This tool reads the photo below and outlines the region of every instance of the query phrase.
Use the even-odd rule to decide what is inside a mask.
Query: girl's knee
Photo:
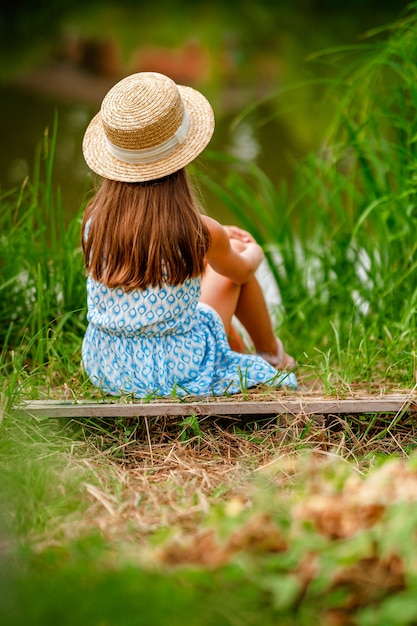
[[[237,252],[239,252],[239,253],[244,251],[246,247],[244,243],[236,239],[230,239],[230,244],[233,249]]]

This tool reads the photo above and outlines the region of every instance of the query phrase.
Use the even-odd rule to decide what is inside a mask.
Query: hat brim
[[[92,119],[85,133],[82,147],[85,160],[90,169],[104,178],[125,182],[143,182],[164,177],[181,169],[193,161],[204,149],[211,139],[214,129],[214,115],[211,105],[201,93],[190,87],[178,85],[178,89],[185,104],[189,117],[189,125],[186,137],[183,143],[167,156],[147,164],[134,164],[123,162],[112,155],[108,148],[100,113]]]

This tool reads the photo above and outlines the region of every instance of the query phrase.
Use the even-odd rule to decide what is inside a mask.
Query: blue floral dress
[[[126,292],[121,288],[109,288],[89,277],[87,281],[88,319],[89,324],[82,344],[82,358],[85,369],[92,382],[105,392],[113,395],[130,394],[135,397],[142,398],[151,396],[220,395],[239,392],[260,384],[275,386],[285,385],[296,389],[297,383],[294,373],[278,372],[261,357],[234,352],[230,349],[221,318],[213,308],[199,302],[200,290],[200,278],[193,278],[178,286],[169,285]]]

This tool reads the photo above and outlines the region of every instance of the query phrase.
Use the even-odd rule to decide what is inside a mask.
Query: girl
[[[143,71],[123,79],[108,92],[98,113],[89,124],[83,142],[83,153],[89,167],[103,178],[100,189],[87,207],[83,219],[83,247],[87,274],[88,326],[83,342],[82,357],[85,369],[93,383],[107,393],[115,395],[126,393],[136,397],[235,393],[260,384],[296,386],[295,374],[284,370],[295,366],[294,360],[286,354],[279,339],[275,338],[266,303],[254,273],[264,257],[262,249],[248,233],[236,227],[225,227],[200,212],[184,168],[199,155],[208,143],[214,130],[214,115],[210,105],[203,95],[190,87],[178,86],[165,75]],[[244,347],[231,324],[235,314],[252,338],[256,354],[244,354]]]

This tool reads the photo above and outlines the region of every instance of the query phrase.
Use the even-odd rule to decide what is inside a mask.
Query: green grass
[[[3,348],[0,358],[0,368],[3,373],[3,392],[9,397],[19,392],[29,395],[41,384],[45,394],[53,387],[71,382],[72,377],[82,378],[79,365],[80,341],[85,330],[85,287],[83,279],[83,265],[80,241],[81,207],[78,215],[67,223],[64,219],[59,191],[54,189],[51,181],[56,141],[57,125],[56,119],[50,136],[47,130],[37,153],[32,177],[24,181],[21,189],[2,193],[0,200],[1,209],[0,218],[2,241],[0,300],[0,342]]]
[[[386,40],[323,53],[323,58],[339,58],[340,73],[333,82],[329,78],[323,97],[323,106],[333,105],[333,115],[328,124],[328,131],[319,150],[300,163],[292,183],[277,186],[254,164],[212,155],[213,160],[228,161],[229,172],[225,175],[223,166],[217,179],[208,178],[204,181],[222,200],[243,226],[250,230],[264,246],[270,269],[279,291],[282,303],[277,312],[279,328],[290,349],[304,366],[325,373],[328,367],[335,373],[333,387],[385,379],[409,387],[414,378],[416,346],[417,274],[417,241],[415,235],[417,222],[415,166],[417,129],[415,111],[417,100],[415,55],[417,51],[415,16],[414,12],[397,26]]]

